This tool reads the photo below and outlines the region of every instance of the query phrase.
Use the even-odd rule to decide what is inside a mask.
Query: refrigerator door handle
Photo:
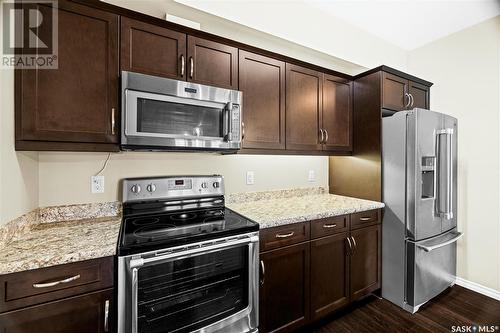
[[[458,235],[453,238],[442,243],[431,246],[427,246],[416,243],[417,247],[422,248],[424,251],[429,252],[442,247],[450,244],[455,242],[460,239],[463,235],[463,233],[459,232]]]
[[[453,197],[453,142],[452,142],[454,131],[452,128],[447,128],[436,132],[437,138],[436,142],[437,144],[437,167],[439,184],[438,187],[438,195],[436,209],[438,215],[446,219],[453,219],[453,209],[452,205]],[[446,156],[443,156],[441,149],[442,147],[441,140],[442,135],[446,137]],[[446,183],[443,185],[442,173],[444,170],[441,165],[443,162],[443,158],[445,159],[446,175]],[[443,205],[443,194],[444,196],[444,208]]]

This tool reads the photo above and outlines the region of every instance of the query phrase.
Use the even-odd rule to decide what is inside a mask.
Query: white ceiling
[[[313,8],[320,11],[324,14],[340,19],[406,50],[411,50],[440,38],[481,22],[500,14],[500,0],[450,0],[446,1],[420,0],[272,0],[266,1],[254,0],[174,0],[184,4],[215,15],[259,29],[258,16],[254,25],[251,19],[241,23],[242,13],[238,12],[242,7],[255,13],[260,11],[275,10],[277,5],[282,6],[282,10],[275,15],[286,15],[289,22],[294,25],[301,22],[300,11],[295,10],[288,12],[287,7],[291,6],[295,8],[303,6],[303,13],[308,13]],[[327,32],[328,22],[322,20],[321,24]],[[302,29],[308,29],[305,25]]]

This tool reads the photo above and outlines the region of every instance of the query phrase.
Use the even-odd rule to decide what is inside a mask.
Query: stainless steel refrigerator
[[[425,303],[455,283],[456,273],[456,242],[462,235],[457,228],[457,119],[447,115],[423,109],[415,109],[408,111],[402,111],[382,119],[383,199],[386,205],[383,221],[382,248],[382,297],[410,312],[414,313]]]

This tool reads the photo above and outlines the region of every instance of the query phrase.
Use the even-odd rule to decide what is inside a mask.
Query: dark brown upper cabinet
[[[211,85],[231,89],[238,89],[238,49],[227,45],[192,36],[188,36],[187,43],[187,51],[188,57],[186,74],[188,81],[207,85]]]
[[[174,31],[161,27],[124,17],[121,18],[121,69],[125,71],[130,71],[176,79],[180,79],[185,78],[186,64],[187,57],[186,52],[186,34]]]
[[[155,25],[123,17],[121,27],[121,69],[124,70],[188,81],[207,85],[211,85],[231,89],[238,89],[238,49],[230,46],[201,38],[192,36]]]
[[[291,332],[304,325],[309,321],[309,307],[310,297],[309,293],[310,283],[309,279],[310,249],[309,243],[300,243],[300,244],[289,246],[266,252],[260,254],[261,263],[261,284],[259,297],[260,301],[259,331],[276,333]]]
[[[286,63],[286,149],[295,150],[323,150],[320,135],[320,128],[322,112],[322,96],[323,74],[310,69]]]
[[[243,125],[244,131],[243,148],[274,149],[285,149],[285,63],[277,60],[245,51],[239,50],[239,88],[243,93]]]
[[[409,80],[400,76],[385,72],[382,72],[382,108],[395,111],[406,110],[416,108],[420,108],[429,109],[429,93],[430,87],[426,85]]]
[[[118,150],[119,117],[118,112],[119,101],[118,94],[118,36],[119,16],[112,13],[60,0],[58,8],[58,69],[20,69],[15,72],[16,102],[16,150],[62,150],[75,151],[79,150],[110,151]],[[46,19],[51,19],[50,8],[41,3],[38,7]],[[51,32],[41,31],[42,34]]]
[[[411,96],[412,100],[411,108],[418,108],[429,109],[429,97],[430,87],[422,84],[411,81],[409,81],[408,91]]]
[[[333,311],[349,303],[349,257],[347,243],[347,232],[331,236],[311,241],[311,320],[317,320],[329,314]]]
[[[333,151],[348,151],[352,150],[352,114],[353,110],[352,99],[352,81],[327,74],[324,74],[323,88],[322,122],[324,150]]]
[[[351,231],[351,236],[353,240],[353,253],[350,260],[350,290],[351,300],[356,300],[380,288],[381,280],[381,235],[380,224]]]

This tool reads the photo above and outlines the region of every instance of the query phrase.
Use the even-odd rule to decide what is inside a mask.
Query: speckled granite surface
[[[50,207],[38,209],[10,222],[0,229],[0,270],[0,274],[5,274],[44,267],[114,255],[116,251],[118,235],[121,222],[121,203],[106,203]]]
[[[277,199],[268,193],[262,196],[255,195],[255,200],[241,200],[231,199],[227,206],[237,212],[259,223],[261,229],[294,223],[353,213],[385,207],[383,203],[324,193],[320,194],[284,195],[282,191],[272,191],[277,192]]]

